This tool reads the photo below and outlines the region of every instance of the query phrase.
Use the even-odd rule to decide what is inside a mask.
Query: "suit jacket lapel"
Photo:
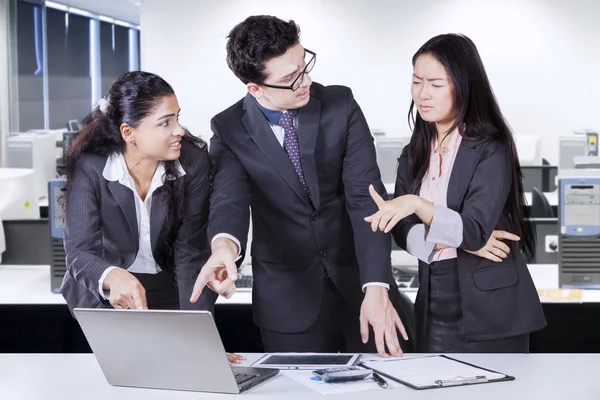
[[[152,194],[152,203],[150,215],[150,229],[151,249],[154,251],[157,247],[158,242],[168,210],[167,205],[167,193],[163,185]]]
[[[315,148],[319,131],[321,111],[321,102],[312,96],[309,103],[299,110],[298,117],[298,129],[297,129],[299,141],[302,166],[305,179],[309,187],[314,207],[318,208],[320,204],[320,197],[316,164],[315,155]]]
[[[128,226],[129,226],[132,239],[137,244],[139,240],[139,236],[134,197],[133,193],[130,189],[116,181],[107,181],[107,187],[114,197],[118,205],[121,209],[126,219]]]
[[[459,147],[453,167],[448,186],[447,201],[448,208],[460,211],[462,202],[464,198],[468,185],[472,178],[479,160],[482,146],[478,146],[486,140],[477,138],[473,139],[469,139],[463,138]]]
[[[301,200],[308,205],[311,205],[308,197],[292,165],[288,156],[275,136],[263,114],[255,103],[251,95],[248,94],[244,100],[244,108],[246,111],[242,119],[243,124],[253,140],[267,159]]]

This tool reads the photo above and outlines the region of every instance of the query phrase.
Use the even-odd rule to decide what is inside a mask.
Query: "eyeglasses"
[[[305,48],[305,61],[308,60],[304,69],[289,86],[281,85],[274,85],[263,83],[261,85],[266,87],[278,89],[285,89],[295,91],[302,86],[303,81],[305,75],[310,73],[314,66],[316,62],[316,53],[313,52]]]

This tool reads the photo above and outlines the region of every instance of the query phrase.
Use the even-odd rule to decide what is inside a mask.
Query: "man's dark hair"
[[[227,64],[236,76],[245,84],[250,82],[263,83],[267,77],[264,71],[266,62],[273,58],[281,56],[291,47],[299,43],[300,39],[300,27],[292,20],[285,22],[275,16],[252,16],[235,26],[228,35],[226,48],[227,52]]]

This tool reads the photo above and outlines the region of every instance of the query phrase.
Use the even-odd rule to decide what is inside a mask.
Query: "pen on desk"
[[[372,375],[377,384],[384,389],[388,387],[388,385],[387,381],[376,372],[373,372]]]

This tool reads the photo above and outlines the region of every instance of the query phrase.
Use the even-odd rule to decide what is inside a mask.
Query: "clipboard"
[[[375,371],[380,375],[416,390],[420,390],[453,387],[467,385],[512,381],[516,377],[485,368],[460,360],[444,355],[434,355],[436,356],[415,357],[403,359],[386,360],[367,363],[364,362],[360,365]]]

